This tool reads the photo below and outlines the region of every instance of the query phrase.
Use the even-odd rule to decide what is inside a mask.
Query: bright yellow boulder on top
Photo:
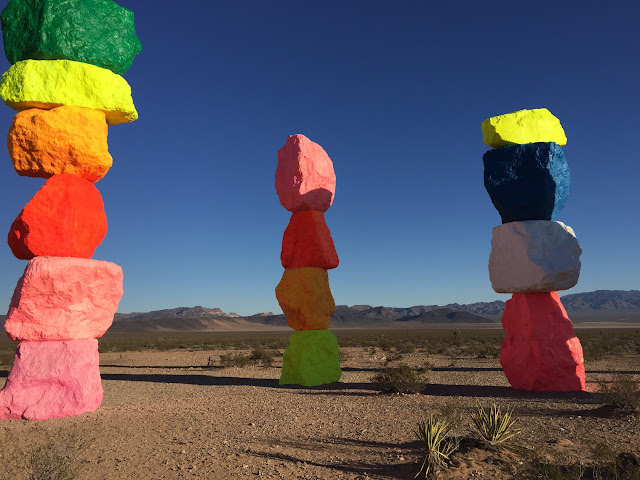
[[[15,63],[0,79],[0,96],[5,103],[16,110],[20,111],[32,108],[49,109],[63,105],[90,108],[103,111],[109,125],[135,121],[138,117],[131,95],[131,88],[124,78],[109,70],[85,63],[66,60],[26,60]]]
[[[482,122],[481,127],[484,143],[489,146],[495,148],[516,144],[524,144],[540,142],[554,142],[560,146],[565,146],[567,138],[558,118],[545,108],[540,109],[522,110],[490,118]]]

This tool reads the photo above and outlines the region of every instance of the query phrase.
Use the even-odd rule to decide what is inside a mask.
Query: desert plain
[[[339,383],[316,387],[279,386],[281,359],[290,331],[274,329],[257,332],[224,332],[123,334],[107,333],[100,341],[104,401],[97,411],[74,417],[40,421],[11,420],[0,422],[2,479],[252,479],[414,479],[426,452],[414,433],[419,418],[434,414],[454,425],[451,434],[460,440],[460,446],[437,476],[442,479],[591,478],[638,478],[634,462],[640,459],[640,414],[615,407],[600,386],[625,382],[637,388],[640,377],[640,325],[606,325],[576,329],[585,350],[587,391],[564,393],[519,391],[511,388],[501,369],[498,356],[503,333],[499,326],[443,326],[413,330],[334,330],[339,341],[343,374]],[[512,409],[517,435],[497,446],[481,441],[470,418],[478,403],[488,407],[494,402],[503,410]],[[373,378],[381,370],[403,364],[410,365],[425,383],[419,393],[383,393]],[[10,369],[12,341],[0,341],[2,386]],[[241,363],[253,353],[257,360]]]

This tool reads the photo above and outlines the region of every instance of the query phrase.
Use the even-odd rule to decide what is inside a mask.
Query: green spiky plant
[[[428,419],[423,418],[419,421],[415,432],[419,440],[423,443],[426,450],[425,457],[420,469],[414,478],[417,478],[423,471],[425,478],[432,478],[435,474],[445,463],[449,461],[451,454],[457,450],[459,446],[459,440],[448,436],[452,428],[447,422],[430,415]]]
[[[512,429],[516,419],[512,419],[513,410],[508,408],[504,415],[494,401],[489,411],[485,410],[480,403],[476,400],[476,412],[471,414],[471,418],[481,437],[492,445],[500,444],[521,433],[520,429]]]

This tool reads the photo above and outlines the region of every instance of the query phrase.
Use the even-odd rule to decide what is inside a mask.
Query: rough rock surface
[[[140,41],[135,32],[133,12],[110,0],[11,0],[4,9],[0,17],[3,33],[5,53],[11,64],[27,59],[40,60],[57,60],[64,59],[87,63],[111,70],[117,74],[124,74],[130,67],[134,58],[142,49]]]
[[[295,330],[323,330],[329,327],[331,315],[335,310],[335,304],[330,290],[327,270],[320,268],[304,267],[285,270],[281,280],[276,289],[276,296],[287,320],[287,324]]]
[[[481,127],[484,143],[489,146],[495,148],[516,144],[524,144],[540,142],[554,142],[561,146],[566,144],[567,138],[558,118],[545,108],[537,109],[523,110],[490,118],[482,122]]]
[[[322,147],[301,134],[288,136],[286,143],[277,153],[278,163],[275,175],[275,186],[281,205],[288,210],[292,212],[303,210],[317,210],[324,212],[331,206],[335,194],[336,178],[331,160]]]
[[[123,292],[122,284],[123,278],[122,269],[116,264],[104,261],[67,257],[36,257],[29,262],[22,277],[19,281],[11,301],[4,328],[13,340],[45,341],[97,338],[103,335],[111,325]]]
[[[314,267],[326,269],[332,269],[338,267],[339,259],[329,229],[326,224],[323,212],[315,210],[304,210],[293,213],[283,237],[281,256],[282,265],[286,269],[304,267]]]
[[[556,292],[538,293],[515,294],[506,303],[502,318],[502,322],[506,335],[501,348],[500,361],[507,379],[514,388],[532,391],[577,391],[585,389],[585,374],[582,347],[574,332],[572,324]]]
[[[32,108],[49,109],[63,105],[84,107],[104,111],[109,125],[135,121],[138,117],[131,95],[131,88],[124,78],[106,69],[84,63],[66,60],[25,60],[15,64],[4,73],[0,81],[0,96],[5,103],[16,110],[20,111]]]
[[[307,386],[323,385],[340,381],[342,372],[340,367],[339,350],[336,337],[329,330],[307,330],[294,332],[289,338],[289,345],[284,353],[282,370],[279,385],[292,384]]]
[[[95,186],[89,181],[70,174],[62,174],[51,177],[26,205],[11,226],[8,237],[8,243],[14,255],[20,259],[29,260],[36,256],[52,256],[90,258],[97,247],[105,237],[107,230],[107,221],[101,196]]]
[[[528,220],[554,220],[565,205],[569,195],[570,171],[562,150],[556,143],[531,143],[533,144],[508,146],[488,151],[483,155],[484,167],[484,184],[496,209],[500,213],[503,223]]]
[[[54,418],[73,416],[96,410],[100,404],[103,396],[99,368],[98,341],[93,339],[44,342],[21,342],[18,346],[14,364],[8,376],[5,387],[0,393],[0,419],[16,419],[43,420]]]
[[[55,174],[70,173],[94,182],[102,178],[112,165],[112,158],[108,151],[107,139],[108,129],[104,112],[80,107],[61,106],[50,110],[30,109],[20,112],[15,116],[8,135],[8,145],[9,153],[17,173],[24,176],[48,178]]]
[[[520,293],[547,292],[570,289],[578,283],[581,265],[580,258],[582,250],[572,229],[561,222],[538,220],[532,221],[512,222],[495,227],[492,231],[491,252],[489,260],[489,274],[493,289],[499,293]]]

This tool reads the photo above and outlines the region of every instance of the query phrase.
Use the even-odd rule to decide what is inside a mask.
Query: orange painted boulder
[[[17,419],[42,420],[79,415],[83,413],[95,411],[99,406],[103,397],[99,367],[98,341],[94,339],[39,342],[24,341],[19,344],[12,369],[9,373],[5,386],[0,393],[0,419]]]
[[[48,178],[57,174],[70,173],[94,182],[104,177],[112,164],[112,158],[108,151],[107,140],[108,127],[104,112],[87,108],[68,106],[61,106],[50,110],[30,109],[20,112],[15,116],[8,135],[8,145],[9,153],[17,173],[23,176]]]
[[[292,212],[303,210],[318,210],[324,213],[331,205],[335,194],[336,178],[331,160],[322,147],[310,140],[303,134],[289,136],[286,143],[277,153],[278,163],[275,175],[275,186],[281,205],[288,210]]]
[[[11,301],[4,328],[13,340],[43,341],[97,338],[102,336],[111,325],[123,292],[123,278],[122,269],[115,263],[81,258],[63,257],[37,257],[29,261],[22,277],[18,283]]]
[[[514,388],[531,391],[579,391],[585,389],[585,374],[582,347],[557,293],[516,293],[506,303],[502,318],[502,323],[506,334],[501,348],[500,361],[508,380]]]
[[[304,210],[293,213],[283,237],[281,257],[282,264],[285,269],[304,267],[314,267],[326,269],[337,268],[339,261],[336,250],[329,229],[326,224],[323,212],[315,210]]]
[[[288,325],[295,330],[328,330],[332,314],[335,310],[335,303],[330,290],[327,270],[319,268],[304,267],[285,270],[282,278],[276,289],[276,296],[287,320]]]
[[[60,174],[50,178],[28,203],[13,223],[8,235],[8,243],[14,255],[19,259],[29,260],[36,256],[62,256],[90,258],[107,233],[107,222],[102,199],[99,192],[91,182],[71,174]]]

